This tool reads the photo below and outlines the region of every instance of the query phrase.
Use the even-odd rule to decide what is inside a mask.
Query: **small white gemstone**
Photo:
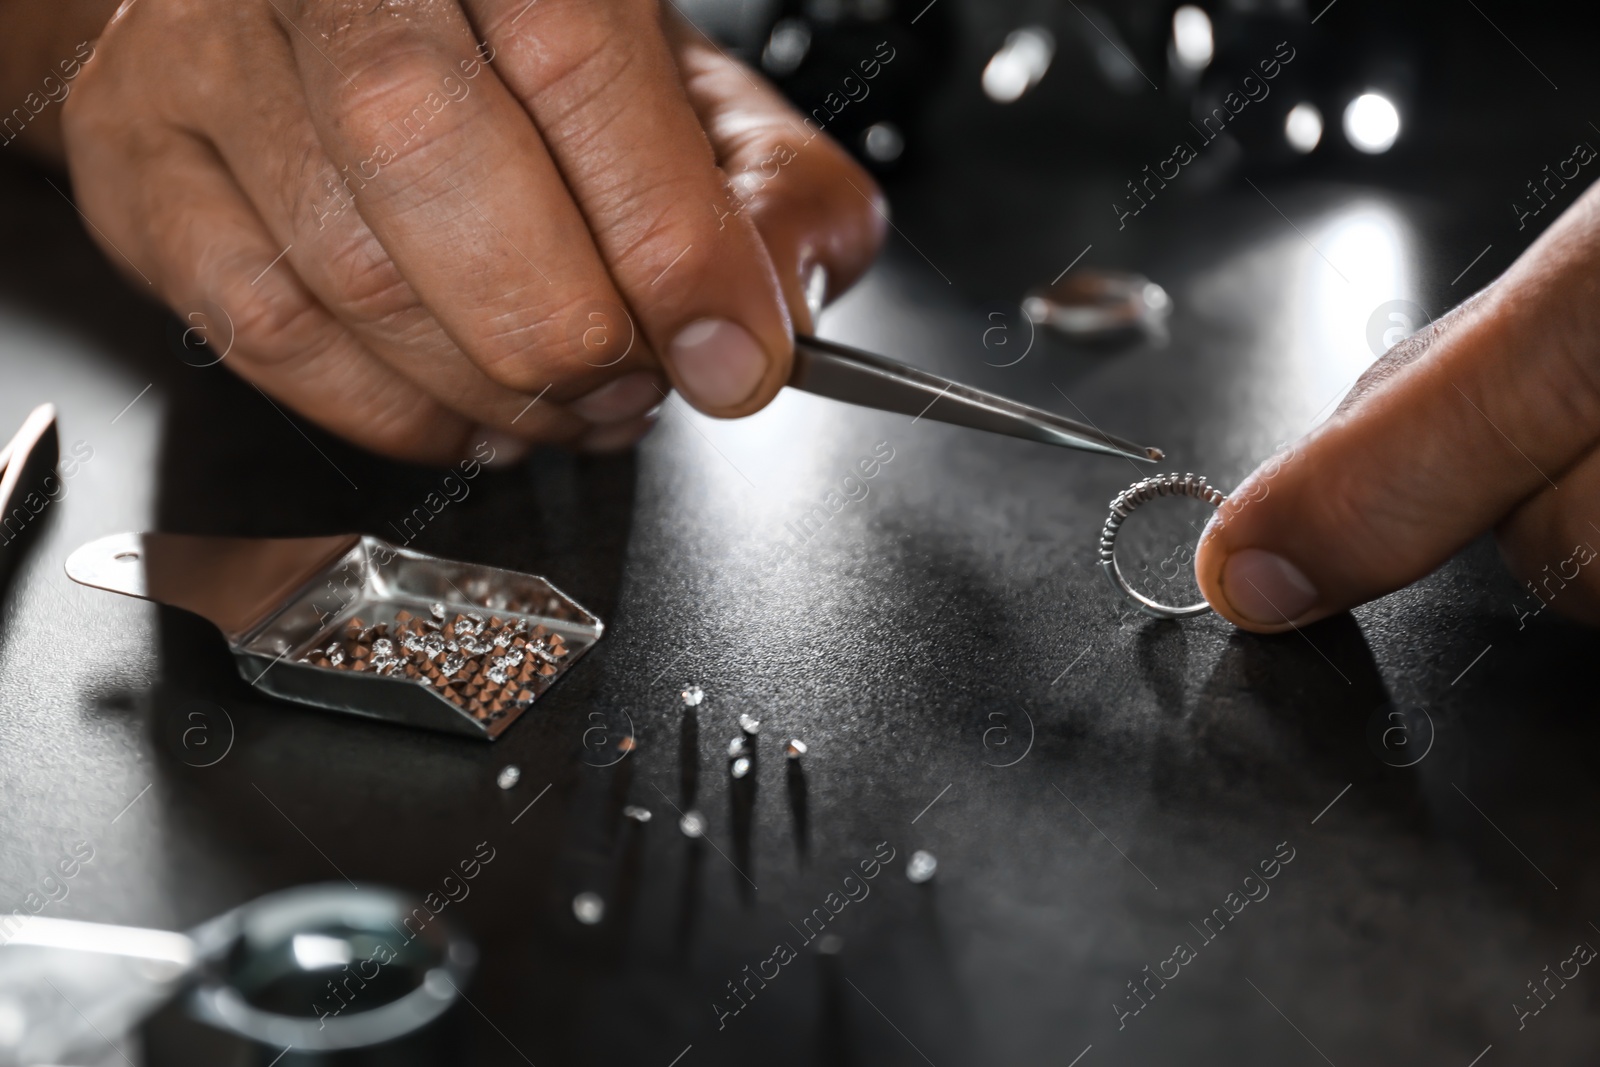
[[[436,619],[442,621],[445,617],[446,611],[442,603],[433,603],[430,607],[430,614]]]
[[[938,867],[938,861],[932,853],[922,850],[914,851],[907,864],[906,873],[908,880],[915,884],[925,883],[933,877]]]
[[[732,766],[731,771],[732,777],[736,779],[741,779],[747,776],[751,768],[751,761],[747,758],[740,758],[735,760]]]
[[[328,652],[328,657],[331,664],[336,667],[342,664],[346,657],[344,650],[341,646],[336,644],[329,647]]]
[[[507,790],[513,788],[520,780],[522,772],[518,766],[514,764],[504,766],[497,775],[496,782],[500,789]]]
[[[750,747],[746,738],[742,735],[732,738],[728,745],[728,758],[735,759],[748,756],[750,752]]]
[[[683,702],[686,706],[693,707],[700,705],[703,701],[705,696],[703,689],[697,685],[693,685],[683,690],[681,695]]]
[[[650,809],[635,805],[629,805],[623,808],[622,814],[626,817],[640,824],[647,823],[651,820],[653,816]]]
[[[465,666],[466,660],[459,652],[452,652],[445,659],[441,667],[443,674],[448,677],[454,675]]]
[[[490,666],[486,672],[489,681],[497,685],[504,685],[508,677],[506,668],[503,662],[498,657],[495,662]]]
[[[701,838],[706,830],[706,821],[703,815],[696,810],[691,809],[682,816],[679,822],[679,828],[686,837],[693,838]]]
[[[807,753],[808,749],[807,745],[800,739],[794,738],[789,741],[785,750],[787,758],[792,760],[796,760]]]
[[[741,729],[745,734],[753,737],[758,733],[760,726],[760,721],[747,714],[741,714],[738,721]]]
[[[593,892],[583,892],[574,897],[572,906],[574,914],[580,923],[587,925],[594,925],[600,922],[604,916],[605,906],[603,899],[597,894]]]

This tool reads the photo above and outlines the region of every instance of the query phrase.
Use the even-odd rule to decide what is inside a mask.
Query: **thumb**
[[[1276,633],[1344,610],[1422,578],[1532,494],[1551,488],[1600,438],[1600,303],[1594,296],[1600,274],[1600,189],[1598,184],[1573,205],[1493,286],[1385,355],[1358,383],[1332,418],[1282,456],[1259,468],[1228,498],[1201,537],[1195,572],[1202,593],[1218,612],[1244,629]]]

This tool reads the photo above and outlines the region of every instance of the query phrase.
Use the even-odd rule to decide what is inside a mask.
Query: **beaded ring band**
[[[1226,495],[1208,483],[1204,477],[1187,473],[1182,475],[1168,474],[1141,480],[1123,491],[1111,502],[1110,512],[1102,530],[1099,549],[1099,563],[1108,580],[1114,588],[1148,614],[1162,619],[1175,619],[1197,616],[1212,611],[1211,606],[1205,602],[1179,607],[1164,605],[1138,592],[1127,582],[1117,563],[1114,551],[1116,537],[1123,523],[1134,510],[1147,501],[1166,496],[1187,496],[1217,507],[1224,501]]]

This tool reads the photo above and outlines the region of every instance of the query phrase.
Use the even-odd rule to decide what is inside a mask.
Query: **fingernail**
[[[569,403],[568,408],[580,417],[597,424],[617,423],[639,417],[661,402],[665,393],[665,383],[658,374],[640,371],[627,374],[608,383]]]
[[[651,431],[657,420],[653,417],[645,417],[598,427],[587,433],[577,444],[577,448],[583,452],[604,454],[625,451],[633,447]]]
[[[669,354],[685,392],[692,401],[709,408],[733,407],[749,398],[765,376],[768,363],[767,355],[751,334],[737,323],[718,319],[700,319],[683,328],[670,344]]]
[[[809,268],[804,277],[804,295],[814,328],[824,306],[828,290],[829,278],[827,269],[822,263],[816,263]]]
[[[533,448],[532,443],[495,429],[480,426],[473,436],[466,458],[477,460],[487,467],[496,468],[507,467],[521,462]]]
[[[1231,554],[1224,564],[1221,577],[1222,590],[1229,604],[1239,615],[1252,622],[1264,624],[1280,624],[1292,622],[1307,613],[1317,602],[1318,594],[1311,582],[1293,563],[1280,556],[1262,549],[1248,548]]]

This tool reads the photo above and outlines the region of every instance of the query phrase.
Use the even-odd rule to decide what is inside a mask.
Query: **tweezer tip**
[[[1145,457],[1152,462],[1158,462],[1165,458],[1165,454],[1161,449],[1154,447],[1147,447],[1145,450]]]

